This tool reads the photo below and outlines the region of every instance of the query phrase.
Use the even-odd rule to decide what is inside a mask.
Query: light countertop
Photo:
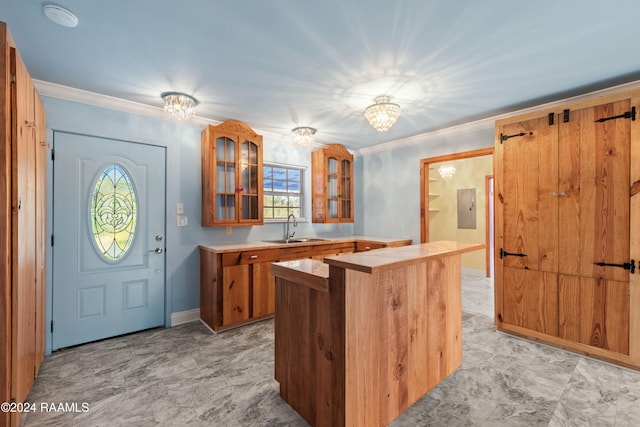
[[[317,236],[323,241],[312,241],[296,243],[279,243],[267,241],[257,241],[211,244],[203,244],[199,245],[200,248],[206,250],[217,253],[234,252],[248,250],[264,249],[282,247],[303,246],[320,245],[332,243],[343,243],[364,241],[369,242],[378,242],[393,246],[407,245],[411,243],[410,239],[387,237],[369,236],[353,235],[351,236],[330,237],[322,236]],[[297,239],[294,236],[293,240]]]

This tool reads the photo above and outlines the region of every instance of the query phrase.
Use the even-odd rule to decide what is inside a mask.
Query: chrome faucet
[[[287,243],[295,234],[295,230],[293,233],[290,233],[290,229],[289,227],[290,223],[290,219],[293,218],[293,226],[296,227],[297,227],[297,222],[295,217],[294,214],[290,213],[287,219],[286,234],[286,239]]]

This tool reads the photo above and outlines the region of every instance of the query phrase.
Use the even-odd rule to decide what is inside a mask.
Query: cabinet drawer
[[[356,242],[356,252],[361,252],[366,251],[383,248],[387,246],[386,245],[382,243],[365,241],[360,241]]]
[[[236,265],[249,264],[263,262],[273,262],[278,261],[280,256],[278,247],[271,249],[266,249],[237,252],[223,253],[222,256],[222,266],[224,267]]]

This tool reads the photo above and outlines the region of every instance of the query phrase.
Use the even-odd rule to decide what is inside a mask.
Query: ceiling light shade
[[[174,92],[166,92],[160,95],[165,103],[164,110],[175,117],[179,120],[187,120],[195,115],[195,108],[199,102],[193,97],[184,93]]]
[[[450,181],[456,172],[456,168],[451,164],[443,164],[438,168],[438,172],[442,179],[446,182]]]
[[[291,130],[295,136],[295,142],[301,145],[309,145],[313,143],[315,139],[314,135],[318,131],[314,128],[310,127],[298,127]]]
[[[43,7],[43,12],[46,17],[51,21],[59,25],[66,27],[72,28],[78,26],[78,18],[70,11],[60,6],[53,4],[45,4]]]
[[[390,97],[386,96],[379,96],[374,99],[375,104],[373,104],[367,107],[364,112],[365,116],[369,122],[377,131],[382,132],[387,131],[396,121],[400,113],[400,106],[394,103],[390,103]]]

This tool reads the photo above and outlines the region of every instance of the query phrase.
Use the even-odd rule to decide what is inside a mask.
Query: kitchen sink
[[[293,238],[288,240],[286,239],[268,240],[265,242],[272,243],[287,244],[298,243],[317,242],[324,241],[327,239],[317,238],[308,238],[305,237],[301,238]]]

